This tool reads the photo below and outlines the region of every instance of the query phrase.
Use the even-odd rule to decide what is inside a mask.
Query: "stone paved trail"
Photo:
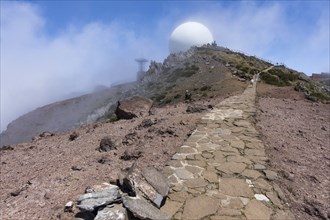
[[[197,128],[175,155],[163,171],[169,178],[171,185],[171,190],[168,198],[161,210],[171,215],[173,219],[223,219],[227,220],[234,219],[294,219],[287,206],[283,201],[284,195],[279,188],[273,181],[277,178],[277,174],[268,168],[264,147],[259,134],[251,120],[256,111],[255,105],[256,85],[248,87],[243,94],[230,97],[219,104],[212,110],[203,116]]]

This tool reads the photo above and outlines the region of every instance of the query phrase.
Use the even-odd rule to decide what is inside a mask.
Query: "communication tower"
[[[146,62],[148,62],[148,60],[144,58],[138,58],[134,60],[138,63],[139,67],[139,70],[137,74],[137,80],[140,81],[141,81],[145,74],[145,72],[144,67]]]

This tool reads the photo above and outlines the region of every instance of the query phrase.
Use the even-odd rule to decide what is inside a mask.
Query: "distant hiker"
[[[254,83],[254,79],[251,79],[250,84],[252,87]]]
[[[185,99],[186,101],[190,101],[191,100],[191,96],[192,96],[190,92],[188,91],[190,90],[186,90],[185,93]]]

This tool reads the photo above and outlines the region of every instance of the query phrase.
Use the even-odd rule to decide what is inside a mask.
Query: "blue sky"
[[[202,23],[208,27],[219,45],[277,62],[286,64],[287,66],[310,75],[314,72],[329,72],[329,10],[329,1],[306,0],[301,1],[143,1],[1,1],[1,131],[13,119],[42,105],[69,97],[76,93],[90,91],[97,85],[105,85],[134,79],[137,68],[134,58],[143,56],[150,60],[162,61],[168,54],[168,43],[171,32],[180,24],[186,21],[196,21]]]

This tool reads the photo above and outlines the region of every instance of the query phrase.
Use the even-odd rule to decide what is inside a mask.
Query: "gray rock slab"
[[[217,199],[203,195],[200,195],[200,196],[190,199],[187,200],[184,207],[183,214],[183,219],[202,219],[202,218],[213,214],[217,211],[219,206],[219,202]]]
[[[266,195],[271,201],[274,205],[281,209],[283,208],[283,206],[279,198],[276,193],[272,192],[267,192]]]
[[[158,207],[160,207],[165,197],[158,193],[155,188],[148,183],[143,177],[140,170],[137,167],[136,163],[134,163],[130,168],[128,173],[124,179],[124,183],[128,188],[129,189],[134,192],[138,195],[142,196],[147,199],[151,201]],[[162,184],[159,184],[159,188],[160,186]],[[163,189],[164,191],[167,189]]]
[[[124,209],[121,204],[113,204],[115,205],[110,205],[101,210],[98,211],[96,216],[94,220],[125,220],[127,219],[127,215],[125,207]]]
[[[278,177],[276,172],[269,170],[265,170],[263,171],[265,174],[267,179],[272,181],[277,179]]]
[[[167,214],[158,209],[146,200],[142,198],[123,196],[123,203],[126,208],[136,217],[140,219],[146,219],[165,220],[170,219],[170,216]]]
[[[255,187],[266,191],[271,191],[272,189],[272,185],[270,184],[271,183],[262,178],[260,178],[255,181],[253,183]]]
[[[84,194],[79,197],[77,207],[82,210],[87,211],[93,211],[95,208],[109,204],[114,202],[120,200],[120,196],[119,189],[117,186],[112,185],[101,191],[89,193]]]
[[[149,184],[156,189],[156,191],[164,197],[168,195],[169,189],[169,184],[167,178],[154,168],[152,167],[142,168],[142,174]]]
[[[95,209],[101,206],[104,206],[112,203],[116,201],[118,201],[112,197],[108,197],[110,198],[102,198],[92,199],[92,198],[81,201],[77,206],[80,210],[92,212]]]

